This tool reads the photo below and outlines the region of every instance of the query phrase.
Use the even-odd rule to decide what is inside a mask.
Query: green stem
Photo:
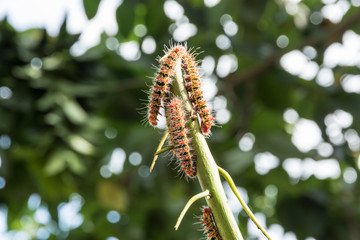
[[[233,215],[227,200],[221,181],[217,167],[217,165],[212,155],[204,137],[200,130],[198,121],[187,121],[187,125],[191,139],[191,143],[197,158],[197,176],[203,191],[207,189],[210,191],[210,197],[206,199],[207,203],[211,209],[220,234],[224,240],[244,240]],[[172,84],[172,91],[175,95],[177,97],[181,99],[183,103],[183,107],[188,116],[189,116],[192,110],[192,106],[188,96],[188,92],[185,88],[181,70],[181,64],[178,63],[175,69],[175,78]]]
[[[201,198],[205,197],[209,195],[209,191],[207,190],[205,190],[205,191],[198,194],[192,197],[187,203],[181,213],[179,217],[175,226],[174,225],[175,230],[177,230],[184,216],[188,209],[193,203]]]
[[[168,135],[168,131],[166,130],[159,144],[155,154],[154,153],[154,157],[150,168],[150,172],[152,172],[153,169],[157,160],[159,154],[163,152],[158,153],[160,152],[159,151],[163,150],[161,149],[163,145],[166,140]]]
[[[155,153],[155,155],[159,155],[165,152],[172,150],[174,147],[172,144],[171,146],[165,147]]]
[[[251,219],[263,233],[269,240],[271,240],[270,236],[269,235],[264,228],[260,225],[255,216],[240,195],[238,191],[234,182],[231,177],[227,171],[220,167],[218,167],[218,169],[222,176],[225,178],[229,185],[232,190],[238,199],[240,203],[243,207],[246,212]]]

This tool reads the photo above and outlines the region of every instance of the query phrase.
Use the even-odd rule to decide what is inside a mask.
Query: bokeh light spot
[[[289,42],[289,38],[285,35],[281,35],[277,38],[276,43],[279,48],[284,48],[288,46]]]
[[[37,57],[33,58],[32,57],[30,64],[33,69],[37,70],[41,69],[41,68],[43,64],[41,59]]]
[[[239,147],[242,151],[247,152],[251,150],[252,150],[254,142],[255,142],[255,136],[253,134],[248,132],[247,134],[246,132],[240,140],[239,143]]]
[[[150,168],[147,166],[143,165],[138,168],[138,173],[140,177],[146,178],[150,176]]]
[[[121,148],[116,148],[112,153],[109,163],[109,167],[110,171],[114,174],[120,174],[123,170],[123,166],[125,162],[126,156],[126,155],[125,151]]]
[[[147,34],[147,30],[146,26],[142,24],[139,24],[135,26],[134,31],[135,35],[139,37],[142,37],[146,35]]]
[[[224,124],[228,122],[231,118],[231,112],[227,109],[220,109],[216,111],[216,115],[215,117],[216,121],[220,124]]]
[[[357,173],[355,169],[351,167],[347,167],[344,171],[343,176],[344,181],[349,184],[353,184],[352,183],[356,182],[357,178]]]
[[[49,212],[47,207],[43,205],[36,209],[36,210],[34,214],[34,218],[37,223],[46,225],[51,219],[51,216]]]
[[[120,44],[119,51],[119,53],[125,60],[130,61],[135,61],[139,59],[141,55],[140,51],[139,50],[139,43],[135,41],[128,41],[130,42],[125,42]]]
[[[322,22],[323,18],[322,14],[319,12],[313,12],[310,16],[310,22],[315,25],[318,25]]]
[[[254,158],[255,164],[255,169],[258,174],[263,175],[267,174],[270,170],[276,168],[278,165],[279,167],[279,160],[276,156],[269,152],[263,152],[265,153],[260,153],[256,154]]]
[[[317,149],[318,154],[322,157],[330,157],[333,153],[334,150],[331,144],[324,142],[320,144],[319,145]]]
[[[299,116],[297,112],[293,109],[291,108],[289,108],[284,111],[283,118],[287,123],[292,124],[296,123],[297,119],[298,121]]]
[[[165,1],[164,6],[164,11],[167,17],[173,20],[179,20],[184,14],[184,8],[177,2],[173,0],[167,0],[169,1]]]
[[[11,144],[11,140],[9,136],[5,134],[4,134],[0,136],[0,148],[4,149],[5,150],[10,148]]]
[[[30,210],[34,210],[40,206],[41,200],[41,199],[40,195],[36,193],[32,193],[29,198],[27,203],[28,207]]]
[[[236,35],[238,31],[238,26],[235,22],[231,21],[227,21],[224,25],[224,31],[226,34],[227,35],[231,37]]]
[[[222,34],[220,35],[216,38],[216,43],[217,47],[223,50],[229,49],[231,46],[231,42],[229,38],[225,35]]]
[[[6,180],[2,177],[0,175],[0,189],[3,189],[6,185]]]
[[[155,52],[156,48],[156,42],[154,38],[150,36],[147,36],[143,41],[141,47],[142,51],[146,54],[151,54]]]
[[[0,98],[3,99],[9,99],[11,98],[13,94],[11,89],[5,86],[1,87],[0,88]]]
[[[270,198],[274,198],[276,197],[278,192],[278,188],[274,185],[271,184],[269,185],[265,188],[265,195]]]
[[[313,59],[317,56],[317,52],[316,49],[311,46],[306,46],[303,48],[303,52],[309,59]]]
[[[301,118],[301,119],[297,121],[294,127],[293,134],[291,139],[293,144],[302,152],[307,152],[313,149],[319,145],[322,140],[321,133],[321,131],[317,124],[314,121]]]
[[[109,128],[106,128],[104,133],[105,135],[108,139],[112,139],[116,138],[118,133],[116,129],[111,127],[107,127]]]
[[[108,165],[103,165],[102,167],[101,165],[100,171],[100,175],[104,178],[110,178],[112,174],[112,173]]]
[[[236,71],[238,67],[238,61],[236,56],[232,54],[228,54],[230,55],[223,55],[219,58],[218,63],[216,68],[216,72],[219,77],[223,78],[227,76],[231,73]]]
[[[197,34],[197,29],[196,25],[189,23],[182,23],[174,30],[173,35],[174,40],[179,41],[177,42],[182,42],[187,40],[191,37]]]
[[[134,166],[138,166],[142,161],[142,157],[140,153],[136,152],[132,152],[129,156],[129,160],[130,164],[132,164]]]
[[[117,49],[119,46],[119,40],[118,42],[117,38],[114,37],[110,37],[106,40],[105,44],[108,49],[113,51]]]
[[[213,7],[217,5],[220,1],[221,0],[204,0],[204,2],[205,6],[211,8],[209,7]]]
[[[111,223],[116,223],[120,221],[120,217],[121,217],[119,213],[117,211],[111,210],[113,211],[109,211],[106,216],[107,220]]]

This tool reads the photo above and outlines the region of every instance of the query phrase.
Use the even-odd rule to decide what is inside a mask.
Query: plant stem
[[[166,147],[165,147],[156,152],[155,155],[159,155],[165,152],[172,150],[174,147],[175,146],[171,145]]]
[[[207,202],[212,211],[214,218],[222,239],[227,240],[244,240],[233,215],[227,200],[220,178],[217,165],[211,153],[204,136],[201,132],[198,121],[187,120],[187,125],[191,139],[191,143],[197,158],[197,176],[203,191],[207,189],[210,191],[210,197],[206,199]],[[175,69],[175,78],[172,85],[172,91],[175,95],[177,97],[181,99],[183,103],[183,110],[187,113],[188,119],[192,109],[192,106],[188,96],[187,90],[185,89],[184,82],[182,75],[181,66],[179,61]]]
[[[220,167],[218,167],[219,171],[227,181],[230,187],[238,199],[240,203],[243,207],[246,212],[251,219],[263,233],[269,240],[271,240],[270,236],[269,235],[266,231],[260,224],[257,220],[255,216],[240,195],[236,187],[234,182],[228,172]]]
[[[205,191],[198,194],[192,197],[187,203],[181,213],[179,217],[175,226],[174,225],[175,230],[177,230],[185,214],[190,206],[196,201],[201,198],[205,197],[209,195],[209,191],[207,190],[205,190]]]
[[[155,154],[154,153],[154,157],[150,168],[150,172],[152,172],[153,169],[157,160],[159,154],[163,153],[162,152],[158,152],[162,150],[162,147],[164,143],[167,138],[168,134],[168,132],[166,129],[165,132],[159,144]]]

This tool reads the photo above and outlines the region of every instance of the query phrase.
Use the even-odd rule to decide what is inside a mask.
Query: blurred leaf
[[[63,63],[62,61],[64,60],[62,55],[60,54],[54,54],[53,56],[47,57],[42,60],[43,62],[43,67],[44,69],[49,71],[58,69],[59,68],[60,68]]]
[[[77,174],[81,174],[85,172],[85,170],[86,170],[84,166],[81,162],[78,156],[72,151],[71,151],[64,149],[59,149],[54,152],[50,157],[47,163],[45,164],[44,169],[44,173],[48,176],[52,176],[57,174],[65,170],[66,167],[69,166],[70,170]]]
[[[59,98],[60,103],[58,104],[61,104],[63,108],[63,110],[68,119],[75,124],[84,124],[86,120],[87,122],[88,117],[86,112],[83,109],[76,101],[71,99],[64,96],[61,96],[61,98]]]
[[[126,1],[124,3],[120,5],[116,12],[116,17],[119,28],[119,31],[121,35],[121,37],[127,39],[133,29],[135,20],[135,10],[134,6],[130,3]]]
[[[79,161],[78,157],[77,156],[74,152],[64,149],[58,149],[52,154],[47,162],[44,167],[44,173],[49,176],[52,176],[64,171],[67,166],[67,162],[68,163],[75,161]]]
[[[75,173],[80,175],[84,173],[85,173],[86,169],[84,165],[81,161],[77,156],[72,159],[72,160],[67,162],[69,167],[71,171]]]
[[[86,15],[87,15],[88,19],[92,19],[96,14],[98,9],[99,4],[101,0],[83,0],[83,3]]]
[[[89,155],[95,154],[94,153],[95,149],[93,145],[88,141],[82,137],[78,135],[72,134],[67,139],[68,142],[71,147],[76,151],[82,154]]]
[[[49,92],[51,93],[45,94],[37,101],[37,106],[40,111],[46,111],[50,109],[55,105],[57,97],[55,93]]]
[[[128,201],[128,197],[125,189],[111,181],[107,180],[101,180],[98,185],[97,188],[97,196],[102,204],[108,209],[112,209],[120,211],[125,211],[128,207],[129,202]]]

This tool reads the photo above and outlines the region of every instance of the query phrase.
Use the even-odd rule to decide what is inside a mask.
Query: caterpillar
[[[158,75],[155,77],[150,96],[148,107],[148,117],[149,123],[153,126],[157,126],[157,119],[161,105],[161,101],[165,90],[166,90],[168,82],[171,82],[171,78],[174,73],[174,69],[177,63],[178,59],[182,57],[186,51],[185,47],[179,45],[174,47],[166,54],[159,60],[160,66]]]
[[[215,223],[210,207],[203,207],[202,211],[203,213],[200,219],[201,219],[201,224],[203,225],[203,229],[207,236],[207,239],[210,240],[222,240],[222,238],[215,224]]]
[[[181,168],[185,173],[185,174],[191,178],[195,177],[197,171],[196,166],[196,162],[195,157],[191,155],[190,150],[189,144],[189,140],[187,136],[187,129],[185,123],[185,117],[184,113],[182,109],[182,104],[181,100],[175,98],[170,101],[168,105],[166,105],[165,110],[166,116],[166,120],[168,127],[169,134],[170,144],[174,146],[173,151],[175,156],[178,158]],[[165,99],[169,99],[167,95]]]
[[[189,96],[192,103],[195,111],[198,112],[201,120],[201,126],[200,128],[203,134],[209,134],[211,127],[214,123],[213,122],[214,119],[209,110],[207,106],[206,100],[204,98],[202,90],[201,91],[200,75],[199,75],[195,60],[190,53],[187,52],[182,59],[182,63],[183,69],[186,75],[185,78],[185,85],[189,93]]]
[[[158,75],[155,78],[151,93],[150,94],[150,98],[148,106],[148,117],[149,123],[153,126],[157,126],[157,119],[163,98],[164,92],[169,84],[174,73],[174,69],[177,63],[178,59],[182,59],[182,65],[185,75],[185,85],[189,95],[189,97],[192,102],[195,112],[199,114],[201,121],[200,129],[203,134],[209,134],[214,119],[209,109],[208,108],[201,89],[200,77],[195,60],[191,53],[187,52],[186,48],[181,45],[177,45],[169,50],[163,57],[157,61],[161,64]]]

